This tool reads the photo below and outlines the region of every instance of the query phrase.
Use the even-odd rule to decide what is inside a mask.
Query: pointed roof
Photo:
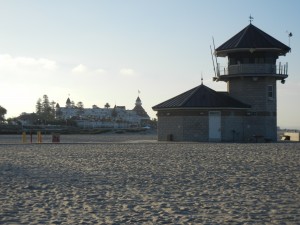
[[[66,104],[71,104],[70,98],[68,97],[66,101]]]
[[[137,114],[138,115],[145,118],[150,118],[146,111],[145,110],[141,105],[137,105],[133,108],[133,112],[134,110]]]
[[[146,111],[145,110],[142,106],[141,100],[139,96],[138,96],[136,100],[135,107],[133,108],[133,112],[134,110],[137,114],[138,115],[145,118],[150,118]]]
[[[153,110],[157,110],[171,108],[250,108],[250,106],[239,101],[231,97],[227,94],[223,92],[217,92],[213,90],[202,84],[194,88],[181,94],[161,103],[153,107],[152,106]]]
[[[140,96],[138,96],[135,103],[136,106],[139,105],[141,106],[142,104],[141,99],[138,97]]]
[[[271,36],[250,23],[249,25],[220,46],[215,50],[217,56],[227,56],[228,53],[231,52],[243,51],[252,49],[256,51],[273,51],[278,53],[278,55],[284,55],[290,51],[290,47],[289,47],[277,40]]]

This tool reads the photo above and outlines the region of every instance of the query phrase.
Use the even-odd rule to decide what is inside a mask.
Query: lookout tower
[[[227,57],[228,61],[227,66],[223,67],[217,64],[216,74],[213,81],[223,81],[227,83],[227,91],[230,96],[242,102],[251,106],[247,111],[243,121],[244,133],[245,138],[250,136],[263,137],[275,141],[277,140],[277,111],[276,84],[279,79],[283,85],[288,75],[288,63],[277,62],[277,59],[290,51],[290,48],[255,26],[251,23],[219,47],[215,49],[215,57]]]

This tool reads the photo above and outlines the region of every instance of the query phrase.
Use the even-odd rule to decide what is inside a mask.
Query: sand
[[[87,143],[120,142],[147,142],[152,141],[156,142],[157,138],[156,132],[146,131],[147,132],[135,133],[127,133],[119,134],[113,133],[97,134],[91,135],[87,134],[83,135],[75,135],[71,134],[71,135],[64,134],[60,135],[60,143]],[[22,138],[22,134],[17,135],[0,135],[0,144],[22,144],[23,142]],[[38,134],[34,133],[31,138],[29,134],[27,134],[25,139],[27,144],[34,143],[38,143],[37,135]],[[42,143],[52,143],[52,134],[42,134]]]
[[[135,142],[129,139],[129,142],[59,144],[0,144],[0,224],[300,224],[300,143],[241,144],[179,143]]]

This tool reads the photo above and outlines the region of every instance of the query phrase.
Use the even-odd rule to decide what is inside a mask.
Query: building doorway
[[[219,111],[210,111],[209,114],[209,141],[221,141],[221,112]]]

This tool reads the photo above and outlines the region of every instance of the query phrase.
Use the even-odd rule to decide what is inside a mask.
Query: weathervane
[[[292,32],[286,31],[288,33],[289,43],[289,48],[290,46],[290,39],[293,35]],[[291,48],[290,51],[291,53]]]
[[[250,24],[251,24],[254,18],[251,16],[251,13],[249,17]]]
[[[203,76],[201,72],[201,84],[203,84]]]

